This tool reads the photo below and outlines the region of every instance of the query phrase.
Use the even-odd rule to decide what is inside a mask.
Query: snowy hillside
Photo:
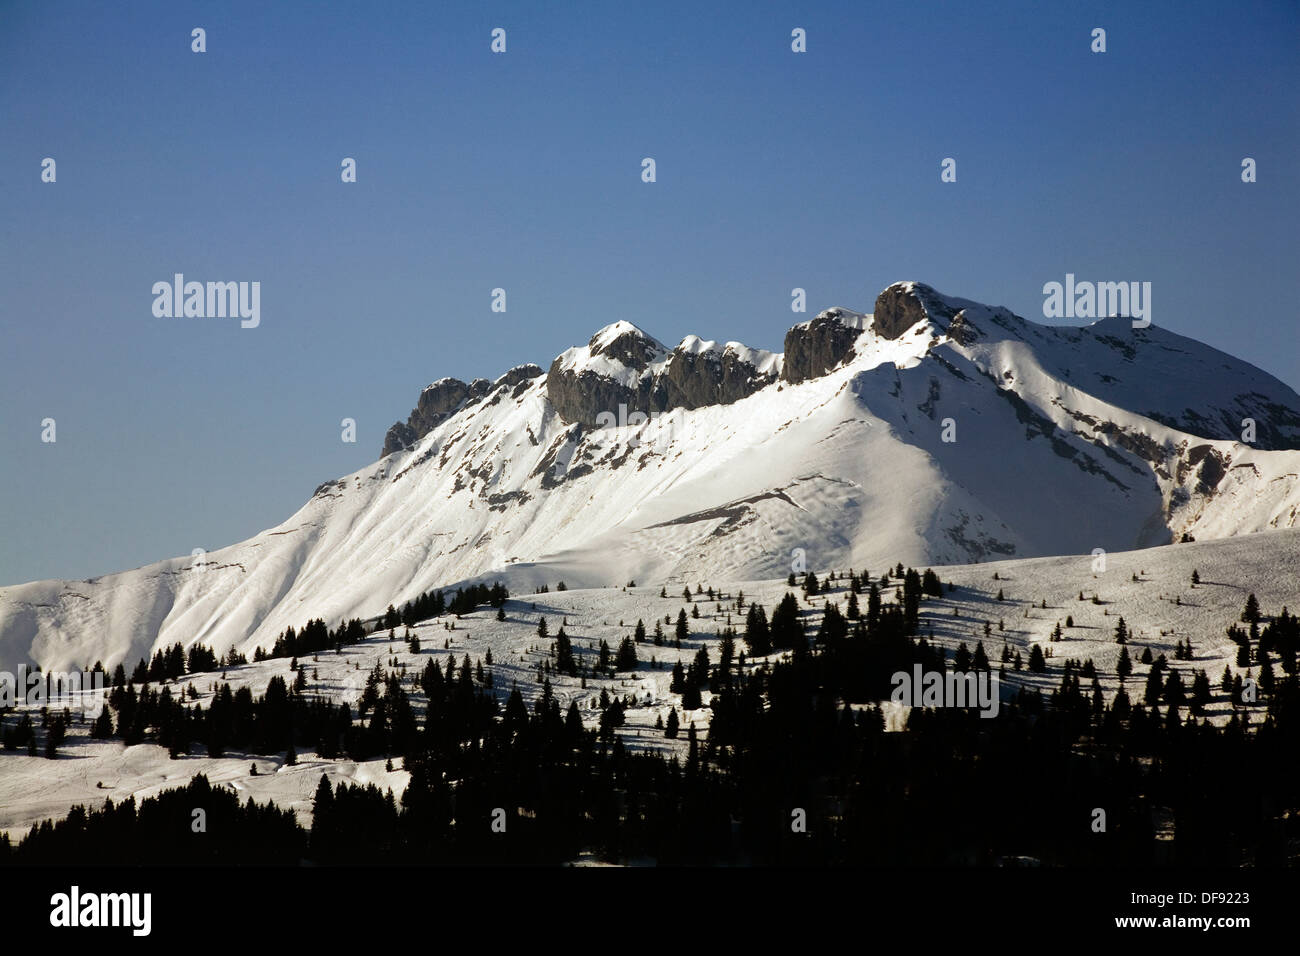
[[[963,642],[972,650],[980,640],[997,668],[1003,643],[1026,659],[1035,644],[1048,655],[1048,672],[1039,675],[1007,667],[1005,697],[1026,686],[1049,693],[1060,681],[1060,663],[1069,658],[1094,661],[1107,700],[1117,692],[1115,626],[1122,615],[1131,636],[1127,647],[1136,662],[1145,649],[1165,657],[1190,687],[1194,671],[1205,670],[1217,689],[1205,716],[1220,724],[1234,711],[1217,687],[1225,665],[1242,674],[1225,627],[1237,621],[1249,593],[1254,593],[1267,618],[1295,605],[1300,574],[1300,529],[1106,555],[1105,571],[1095,570],[1092,555],[1016,560],[935,569],[955,590],[922,602],[919,632],[953,654]],[[358,644],[300,659],[307,676],[304,694],[356,706],[368,674],[375,666],[404,675],[419,709],[422,698],[413,685],[430,659],[445,668],[449,659],[491,660],[492,691],[502,703],[516,685],[531,708],[543,690],[537,674],[544,661],[562,711],[575,702],[588,730],[600,723],[599,696],[632,699],[618,734],[628,749],[686,752],[686,729],[692,722],[703,736],[711,715],[707,690],[700,709],[685,711],[681,695],[670,691],[673,664],[688,665],[701,646],[718,662],[721,630],[730,622],[743,632],[744,615],[734,609],[737,596],[772,609],[790,589],[785,580],[725,581],[707,576],[692,584],[716,589],[716,600],[694,597],[700,617],[688,616],[689,638],[674,648],[672,621],[685,606],[681,592],[651,581],[634,588],[574,589],[516,596],[505,603],[503,621],[488,606],[464,617],[434,619],[410,629],[422,646],[413,653],[400,626],[391,642],[385,630]],[[202,743],[176,759],[154,742],[125,747],[121,740],[93,740],[88,721],[73,726],[57,760],[10,751],[0,755],[0,827],[15,839],[43,818],[63,816],[73,806],[146,797],[183,784],[196,774],[259,801],[270,799],[309,820],[313,793],[323,772],[332,782],[373,783],[400,796],[409,778],[399,761],[328,759],[304,749],[287,765],[284,754],[229,753],[217,759],[205,755]],[[537,636],[539,618],[546,618],[552,636],[563,623],[579,658],[591,662],[601,639],[614,648],[644,620],[649,640],[639,645],[637,669],[614,676],[568,677],[554,670],[549,642]],[[274,676],[294,681],[287,657],[228,668],[225,679],[260,696]],[[163,683],[170,693],[209,709],[219,673],[199,673]],[[814,639],[826,604],[847,605],[844,580],[829,593],[800,599],[805,624]],[[683,733],[671,741],[655,726],[676,708]],[[1138,699],[1150,667],[1137,663],[1125,687]],[[889,728],[901,728],[906,708],[884,703]],[[1187,640],[1195,647],[1192,661],[1176,659],[1176,645]],[[663,625],[663,645],[651,641],[656,621]],[[1054,643],[1051,631],[1068,620],[1072,623]],[[884,599],[893,602],[893,587],[885,587]],[[874,582],[885,568],[869,568]]]
[[[571,587],[618,587],[629,581],[782,579],[800,556],[812,566],[938,565],[1123,550],[1296,526],[1300,502],[1300,395],[1256,368],[1160,328],[1132,329],[1126,320],[1108,319],[1082,329],[1050,328],[910,282],[883,291],[872,314],[833,309],[790,330],[783,354],[688,337],[672,350],[625,321],[600,329],[588,345],[567,350],[548,368],[521,365],[495,382],[442,379],[425,389],[407,422],[393,426],[379,462],[322,486],[292,518],[252,539],[195,558],[183,557],[87,581],[47,581],[0,588],[0,661],[8,669],[29,660],[51,668],[131,661],[174,642],[251,650],[310,618],[369,618],[426,590],[480,577],[504,580],[515,595],[563,577]],[[1240,442],[1243,418],[1256,420],[1255,445]]]

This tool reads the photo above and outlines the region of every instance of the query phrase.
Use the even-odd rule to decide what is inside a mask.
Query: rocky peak
[[[735,402],[776,379],[781,357],[732,342],[722,347],[690,335],[671,351],[629,322],[617,322],[599,331],[584,348],[570,349],[555,359],[547,375],[546,386],[549,399],[563,420],[595,428],[605,412],[621,420],[619,409],[650,414],[677,408],[693,408]]]
[[[543,373],[537,365],[521,365],[510,370],[494,382],[479,377],[468,384],[454,377],[445,377],[425,387],[407,421],[394,423],[386,434],[380,458],[408,448],[458,411],[503,386],[517,387]]]
[[[784,344],[784,365],[781,378],[786,381],[796,383],[821,376],[839,365],[852,355],[854,344],[865,328],[865,315],[841,308],[832,308],[819,314],[809,321],[795,326],[787,332]]]
[[[511,368],[491,385],[493,391],[502,386],[513,387],[544,374],[540,367],[532,363],[528,363]]]
[[[901,282],[892,284],[880,293],[875,304],[872,328],[883,339],[897,339],[921,321],[932,321],[938,329],[946,329],[959,310],[955,308],[940,294],[930,286],[916,282]]]
[[[631,323],[621,320],[602,328],[593,336],[587,347],[591,356],[602,356],[637,371],[642,371],[652,362],[664,355],[667,350],[661,343]]]

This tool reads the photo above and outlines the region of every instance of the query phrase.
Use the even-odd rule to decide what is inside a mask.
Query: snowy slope
[[[790,331],[784,355],[689,337],[671,351],[628,322],[614,323],[552,364],[468,386],[443,379],[425,392],[447,402],[413,418],[399,450],[351,475],[327,483],[286,523],[197,560],[185,556],[89,581],[43,581],[0,589],[0,668],[31,660],[50,668],[132,660],[173,642],[250,650],[310,618],[371,617],[428,589],[480,577],[504,579],[515,594],[563,577],[571,586],[620,586],[630,579],[680,581],[706,576],[736,580],[784,577],[801,551],[809,566],[959,563],[1155,546],[1189,535],[1203,539],[1295,526],[1300,508],[1300,395],[1245,363],[1161,329],[1132,330],[1114,319],[1083,329],[1048,328],[911,282],[887,288],[872,315],[834,309]],[[1258,415],[1259,442],[1253,447],[1235,440],[1245,413]]]
[[[1121,615],[1130,631],[1129,653],[1137,660],[1145,648],[1165,657],[1189,687],[1195,670],[1206,670],[1216,690],[1207,717],[1220,724],[1233,712],[1217,684],[1226,665],[1241,674],[1225,627],[1238,619],[1248,593],[1255,593],[1266,618],[1295,605],[1300,571],[1300,529],[1106,555],[1105,571],[1096,570],[1092,554],[936,568],[943,582],[958,588],[921,604],[920,631],[949,652],[981,642],[997,667],[1003,640],[1026,660],[1032,644],[1043,645],[1050,669],[1043,675],[1007,668],[1005,695],[1027,684],[1048,693],[1060,684],[1060,664],[1068,658],[1094,661],[1107,700],[1118,690],[1114,628]],[[58,759],[0,751],[0,829],[16,840],[35,822],[65,815],[72,806],[147,797],[203,773],[215,784],[295,810],[303,824],[309,823],[312,797],[322,772],[333,782],[373,783],[400,796],[408,778],[397,759],[388,771],[383,758],[362,762],[323,758],[307,750],[286,766],[283,754],[234,753],[210,759],[198,745],[192,754],[169,760],[167,749],[150,743],[131,746],[88,738],[88,724],[74,724]],[[680,588],[660,597],[661,581],[634,588],[572,589],[510,599],[502,622],[489,607],[455,620],[455,631],[434,619],[411,630],[422,642],[418,654],[383,631],[356,645],[301,660],[308,677],[307,694],[356,706],[367,674],[375,667],[404,671],[416,712],[423,711],[423,696],[412,683],[431,658],[445,668],[448,658],[480,660],[491,650],[493,691],[502,701],[517,684],[530,708],[543,689],[535,677],[550,648],[536,636],[538,619],[545,616],[553,634],[563,621],[577,655],[591,660],[601,639],[616,647],[641,618],[649,630],[684,607]],[[600,693],[633,699],[619,733],[628,750],[685,751],[686,733],[668,741],[654,725],[675,707],[683,724],[704,734],[711,714],[707,706],[686,712],[669,688],[673,663],[689,663],[701,645],[718,661],[718,631],[729,622],[743,629],[743,616],[733,609],[738,594],[771,610],[789,589],[785,580],[727,581],[707,575],[690,582],[726,593],[718,602],[697,597],[700,618],[688,617],[691,634],[681,647],[640,644],[638,669],[612,678],[588,675],[584,683],[553,671],[548,677],[563,710],[574,701],[588,729],[598,726]],[[276,658],[227,669],[228,682],[261,696],[272,676],[293,683],[289,659]],[[202,708],[210,705],[215,674],[197,674],[166,682],[174,696],[192,687]],[[833,593],[800,600],[811,637],[828,601],[846,607],[844,581]],[[1130,696],[1140,696],[1149,667],[1138,663],[1126,686]],[[888,727],[901,728],[906,709],[885,702]],[[1174,644],[1189,639],[1195,647],[1194,661],[1176,660]],[[1055,624],[1073,620],[1060,641],[1049,641]],[[894,601],[894,587],[885,587],[884,600]],[[1102,603],[1076,600],[1080,591]],[[809,564],[824,579],[828,567]],[[867,569],[877,581],[883,565]],[[1189,583],[1195,569],[1201,584]]]

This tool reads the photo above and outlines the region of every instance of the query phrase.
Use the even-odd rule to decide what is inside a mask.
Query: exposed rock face
[[[396,451],[404,450],[412,446],[418,439],[414,429],[407,424],[399,421],[394,423],[386,433],[380,458],[384,457]]]
[[[598,331],[585,348],[569,349],[554,360],[546,374],[547,396],[562,420],[592,428],[607,424],[611,414],[620,423],[634,412],[654,414],[680,407],[690,409],[739,401],[778,379],[795,384],[824,375],[853,357],[855,344],[867,326],[866,315],[834,307],[787,331],[783,357],[731,343],[723,347],[690,336],[672,350],[627,321],[618,321]],[[407,421],[395,423],[386,434],[382,455],[409,447],[458,410],[505,386],[516,397],[543,372],[537,365],[521,365],[491,383],[478,379],[468,385],[451,377],[427,386]],[[873,329],[883,338],[894,339],[927,319],[965,345],[984,334],[930,286],[907,281],[889,286],[878,296]]]
[[[557,358],[547,376],[547,396],[559,415],[565,422],[582,424],[589,427],[596,427],[598,414],[612,410],[616,415],[621,404],[629,411],[645,410],[645,402],[638,398],[639,392],[618,381],[589,369],[563,369],[558,367],[561,360]]]
[[[874,310],[873,328],[880,337],[887,339],[896,339],[920,322],[928,318],[941,327],[947,326],[956,313],[933,288],[916,281],[890,284],[877,298]]]
[[[410,446],[461,407],[470,396],[470,386],[458,379],[447,377],[431,384],[422,391],[416,406],[410,414],[406,424],[396,423],[389,429],[381,456]]]
[[[663,356],[664,346],[652,337],[628,322],[620,321],[599,331],[590,341],[588,347],[593,357],[602,356],[637,371],[643,371],[651,362]]]
[[[522,383],[542,375],[543,371],[539,366],[529,363],[512,368],[499,378],[492,385],[493,392],[503,385],[513,388]]]
[[[962,310],[953,318],[947,329],[947,335],[954,341],[961,345],[970,345],[982,338],[984,334],[968,317],[966,311]]]
[[[406,423],[397,422],[387,431],[380,457],[408,448],[435,428],[458,410],[480,399],[504,385],[514,387],[541,374],[541,369],[535,365],[522,365],[510,370],[495,382],[480,378],[468,384],[455,378],[444,378],[425,387]]]
[[[775,380],[777,364],[769,354],[730,344],[723,348],[690,336],[672,351],[630,324],[622,321],[598,332],[585,349],[570,349],[553,362],[546,379],[548,397],[563,420],[593,428],[607,423],[609,414],[619,421],[621,405],[628,417],[634,412],[652,414],[680,407],[689,408],[731,403],[747,396]]]
[[[781,378],[793,384],[821,376],[852,356],[854,342],[863,331],[859,314],[840,309],[832,309],[821,313],[808,322],[797,325],[787,332],[784,344],[784,364]]]
[[[733,348],[726,348],[720,353],[716,351],[693,352],[679,346],[672,354],[656,382],[658,400],[664,410],[678,407],[693,408],[721,404],[729,404],[748,396],[773,381],[776,376],[772,371],[761,371]]]

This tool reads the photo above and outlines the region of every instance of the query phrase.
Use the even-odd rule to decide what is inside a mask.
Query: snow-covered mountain
[[[621,585],[628,581],[733,580],[784,577],[798,559],[811,567],[957,564],[1004,558],[1114,551],[1294,526],[1300,513],[1300,395],[1247,363],[1161,328],[1132,329],[1130,319],[1105,319],[1085,328],[1048,327],[911,282],[882,291],[871,315],[834,308],[789,330],[782,354],[688,337],[671,350],[628,322],[614,322],[543,369],[521,365],[494,382],[442,379],[427,387],[406,422],[392,426],[376,464],[325,484],[285,524],[197,559],[183,557],[88,581],[44,581],[0,589],[0,667],[31,660],[50,668],[133,659],[175,641],[250,649],[311,618],[371,617],[426,590],[480,577],[504,579],[514,592],[563,579],[571,586]],[[1245,418],[1254,420],[1255,442],[1241,442]]]

